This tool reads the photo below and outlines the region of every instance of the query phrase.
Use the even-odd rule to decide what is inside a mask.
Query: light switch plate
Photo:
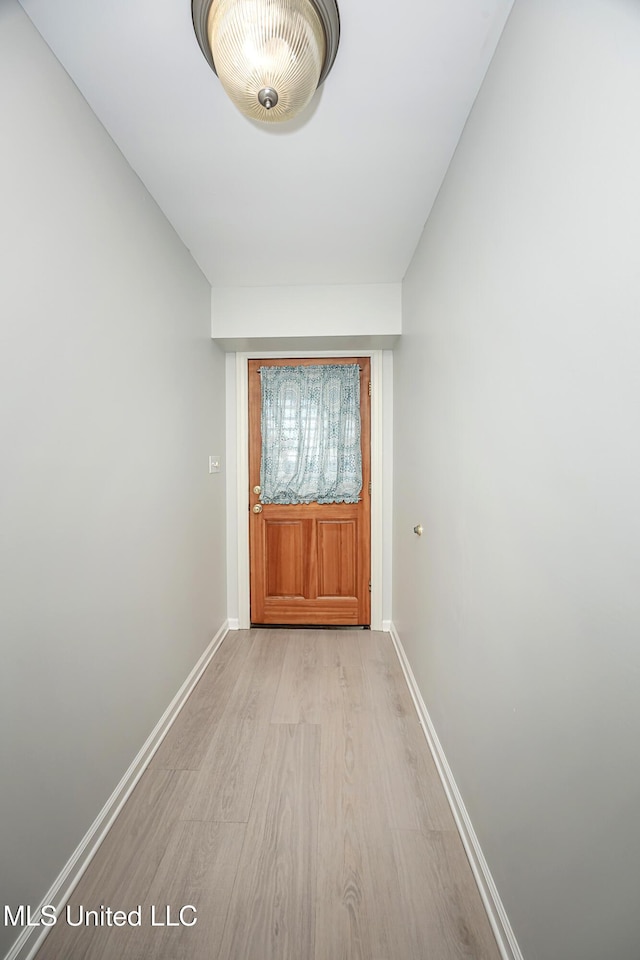
[[[219,473],[221,469],[221,460],[220,456],[216,455],[209,455],[209,474]]]

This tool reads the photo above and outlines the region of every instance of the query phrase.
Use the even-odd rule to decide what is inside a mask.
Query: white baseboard
[[[503,960],[523,960],[522,954],[483,853],[463,800],[419,689],[395,625],[390,622],[390,633],[421,724],[440,777],[495,936]]]
[[[229,618],[227,622],[229,631],[236,631],[240,629],[239,622],[239,618]]]
[[[110,828],[175,720],[193,689],[229,631],[229,623],[225,620],[195,665],[158,722],[110,797],[32,916],[34,922],[39,919],[43,905],[55,905],[57,914],[61,911],[92,860]],[[33,960],[51,927],[25,927],[16,941],[3,960]]]
[[[381,626],[383,632],[390,633],[392,628],[392,621],[388,620],[383,620]]]

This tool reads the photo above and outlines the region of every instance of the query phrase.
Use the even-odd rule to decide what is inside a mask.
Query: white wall
[[[221,342],[227,350],[241,351],[250,349],[279,350],[277,338],[286,338],[291,349],[305,349],[304,339],[312,343],[309,349],[350,349],[364,348],[381,349],[392,345],[401,331],[401,284],[384,283],[364,285],[352,285],[248,287],[215,287],[212,291],[212,336]],[[323,344],[326,339],[333,339],[333,344]],[[302,342],[293,343],[296,337]]]
[[[629,0],[517,0],[404,284],[402,341],[395,357],[395,567],[394,619],[526,960],[615,960],[639,956],[640,772],[638,741],[640,734],[640,450],[638,445],[640,393],[640,5]],[[420,520],[426,529],[420,541],[411,530]]]
[[[207,455],[224,451],[224,357],[210,341],[210,288],[187,252],[15,1],[0,4],[0,278],[0,565],[0,645],[0,764],[2,811],[0,821],[0,904],[37,906],[226,615],[224,562],[225,535],[223,477],[208,476]],[[0,957],[18,932],[0,927]]]

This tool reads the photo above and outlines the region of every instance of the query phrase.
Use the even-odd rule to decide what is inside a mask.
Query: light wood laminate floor
[[[71,897],[70,919],[78,921],[81,909],[140,910],[140,926],[70,926],[62,915],[42,946],[35,960],[464,960],[499,960],[499,953],[389,636],[369,631],[307,630],[250,630],[228,634]],[[157,922],[179,922],[180,907],[196,907],[196,925],[151,926],[151,905]],[[187,908],[182,918],[189,923],[195,914]]]

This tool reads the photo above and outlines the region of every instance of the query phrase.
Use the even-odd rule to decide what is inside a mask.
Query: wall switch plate
[[[209,455],[209,474],[219,473],[221,469],[221,460],[220,456],[214,455]]]

